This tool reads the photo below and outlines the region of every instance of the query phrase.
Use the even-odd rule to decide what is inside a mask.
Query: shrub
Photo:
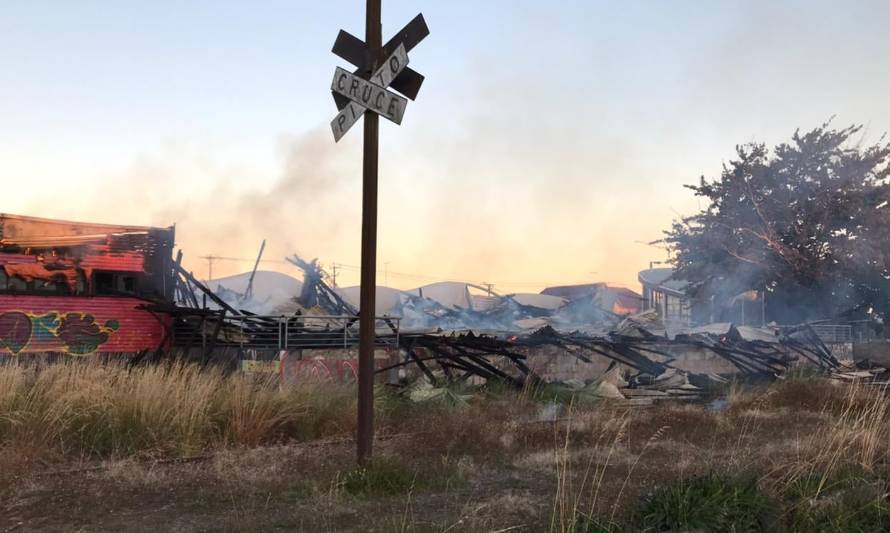
[[[635,514],[635,520],[641,529],[648,531],[679,531],[694,530],[717,531],[761,531],[770,529],[774,521],[774,502],[759,487],[755,478],[717,475],[709,475],[673,483],[660,489],[643,501]]]
[[[789,487],[787,498],[786,528],[790,531],[865,532],[886,530],[886,524],[890,523],[890,503],[887,499],[887,490],[886,481],[880,476],[873,475],[854,465],[844,468],[838,468],[832,476],[815,474],[795,480]]]

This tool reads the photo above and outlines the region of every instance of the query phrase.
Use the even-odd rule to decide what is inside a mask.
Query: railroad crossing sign
[[[430,33],[422,14],[414,18],[381,49],[385,59],[372,74],[369,49],[364,42],[345,31],[341,30],[337,37],[332,52],[356,66],[357,70],[353,74],[337,66],[331,85],[331,90],[339,111],[331,122],[331,128],[336,142],[369,110],[400,125],[409,100],[387,89],[392,89],[411,99],[415,99],[424,80],[422,75],[407,67],[409,60],[407,53]]]
[[[409,99],[414,101],[425,77],[408,67],[408,52],[430,33],[422,15],[418,15],[386,44],[382,45],[381,0],[366,0],[366,43],[341,29],[331,51],[357,67],[352,73],[337,67],[331,85],[331,90],[339,112],[330,124],[336,142],[364,115],[364,133],[362,187],[361,269],[359,323],[359,351],[357,428],[356,438],[358,462],[362,463],[371,457],[373,441],[374,395],[374,362],[375,324],[377,209],[378,181],[379,121],[380,115],[400,125]]]
[[[404,45],[400,45],[397,49],[371,77],[369,81],[350,73],[339,67],[336,68],[331,88],[332,92],[348,98],[350,102],[341,110],[331,123],[336,142],[352,127],[368,108],[397,124],[401,123],[407,103],[406,99],[391,92],[386,89],[404,69],[408,62],[408,57]]]

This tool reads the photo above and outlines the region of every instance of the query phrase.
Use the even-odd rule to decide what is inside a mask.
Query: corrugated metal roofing
[[[150,312],[139,308],[147,303],[136,298],[19,295],[1,294],[0,299],[0,355],[41,352],[60,352],[75,355],[85,355],[95,353],[133,353],[145,350],[157,350],[166,339],[166,332],[171,325],[169,316]]]

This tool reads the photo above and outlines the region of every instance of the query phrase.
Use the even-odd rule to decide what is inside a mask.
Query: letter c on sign
[[[344,82],[347,78],[347,75],[344,73],[338,77],[337,84],[337,86],[340,91],[345,90],[346,87]]]
[[[375,101],[375,109],[379,109],[378,110],[382,109],[383,104],[383,100],[386,95],[385,93],[381,91],[378,94]]]
[[[396,98],[392,98],[388,107],[387,114],[389,116],[395,118],[397,113],[399,109],[399,103]]]

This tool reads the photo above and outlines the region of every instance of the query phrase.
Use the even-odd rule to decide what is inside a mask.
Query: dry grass
[[[41,367],[11,364],[0,366],[0,446],[9,449],[40,450],[65,457],[123,457],[132,455],[177,456],[198,454],[225,446],[251,447],[291,439],[311,439],[348,430],[352,422],[346,422],[352,395],[337,387],[314,388],[310,387],[280,390],[274,380],[240,375],[224,375],[220,371],[191,365],[128,367],[121,363],[72,361]]]
[[[640,414],[615,413],[611,422],[621,424],[608,453],[591,454],[589,443],[574,437],[569,428],[576,424],[570,418],[553,450],[551,466],[556,478],[549,529],[558,532],[693,528],[707,528],[708,513],[752,524],[765,524],[768,531],[808,531],[812,530],[861,531],[890,517],[888,466],[890,462],[890,398],[886,389],[861,383],[842,383],[808,377],[757,387],[731,386],[725,395],[730,408],[716,413],[697,405],[667,404]],[[523,464],[533,466],[541,460],[538,455],[529,455]],[[628,489],[634,494],[631,500],[621,498]],[[660,481],[653,486],[645,477],[654,477]],[[711,509],[703,514],[690,511],[703,508]],[[577,460],[597,456],[593,463]],[[715,532],[725,530],[714,521]]]
[[[116,363],[74,362],[37,369],[10,365],[0,369],[0,477],[18,471],[16,482],[8,484],[18,517],[45,516],[44,498],[70,503],[62,508],[74,513],[119,494],[138,512],[146,494],[166,503],[173,492],[180,500],[201,502],[199,508],[178,504],[177,511],[199,523],[210,513],[247,528],[329,530],[474,531],[516,527],[526,531],[600,531],[681,525],[708,519],[708,513],[688,514],[689,509],[731,507],[730,515],[753,523],[770,519],[780,531],[844,530],[887,518],[890,399],[886,391],[860,384],[837,384],[821,379],[795,379],[757,387],[733,385],[726,391],[727,408],[716,412],[701,404],[660,404],[648,409],[631,409],[607,402],[566,405],[553,421],[551,406],[527,391],[477,393],[468,405],[414,404],[388,390],[378,390],[376,455],[382,460],[365,471],[355,469],[351,439],[356,424],[354,387],[308,386],[280,390],[275,382],[187,366],[130,368]],[[102,470],[56,478],[26,475],[45,460],[65,461],[65,468],[104,465]],[[206,461],[175,466],[141,459],[209,454]],[[108,524],[82,519],[89,530]],[[764,516],[764,507],[778,512]]]

